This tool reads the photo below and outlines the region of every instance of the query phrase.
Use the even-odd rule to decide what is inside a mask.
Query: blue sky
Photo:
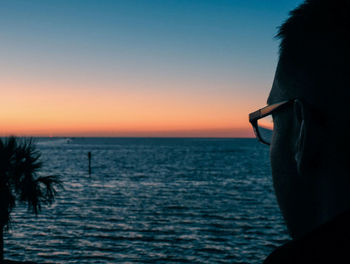
[[[101,94],[116,96],[130,93],[139,100],[153,100],[149,94],[159,95],[152,103],[161,105],[168,100],[177,100],[172,109],[164,110],[176,112],[176,107],[182,107],[181,98],[187,100],[185,107],[190,111],[192,104],[197,114],[190,118],[203,119],[199,129],[204,129],[205,118],[200,116],[199,107],[208,107],[207,101],[213,100],[211,106],[218,116],[231,111],[242,117],[223,118],[218,124],[209,118],[205,129],[217,128],[230,129],[229,122],[240,124],[244,113],[264,104],[271,84],[278,56],[278,41],[274,39],[278,27],[287,17],[288,12],[302,2],[294,0],[247,1],[237,0],[226,1],[216,0],[140,0],[108,1],[97,0],[25,1],[0,1],[0,32],[1,36],[0,53],[2,59],[0,63],[0,77],[4,82],[2,86],[14,87],[18,94],[26,95],[35,92],[50,96],[63,93],[90,94]],[[162,120],[157,130],[175,130]],[[8,116],[0,116],[0,121],[11,118],[17,113],[10,109]],[[45,124],[36,120],[39,127],[30,131],[45,131]],[[180,124],[181,118],[177,118],[172,112],[169,115]],[[49,109],[59,111],[61,105]],[[10,128],[2,133],[17,131]],[[129,108],[138,109],[131,102]],[[18,133],[26,133],[22,127]],[[242,101],[246,107],[242,111]],[[180,129],[187,130],[184,124]],[[156,122],[154,118],[149,122]],[[192,131],[196,127],[189,127]]]

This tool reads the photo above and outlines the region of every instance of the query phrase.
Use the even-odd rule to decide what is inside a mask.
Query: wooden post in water
[[[88,166],[89,176],[91,176],[91,156],[92,156],[90,151],[89,153],[88,151]]]

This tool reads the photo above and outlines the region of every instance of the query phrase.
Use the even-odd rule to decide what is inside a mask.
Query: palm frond
[[[42,167],[42,163],[40,160],[41,154],[36,148],[33,139],[19,139],[15,137],[10,137],[4,140],[0,139],[0,225],[4,226],[8,226],[10,221],[10,214],[16,204],[16,199],[27,204],[29,210],[37,214],[41,211],[42,204],[51,204],[57,194],[55,187],[61,187],[60,179],[56,176],[38,176],[38,172]]]
[[[2,226],[7,227],[10,221],[10,214],[16,204],[16,198],[15,196],[7,186],[2,186],[0,194],[0,226]]]

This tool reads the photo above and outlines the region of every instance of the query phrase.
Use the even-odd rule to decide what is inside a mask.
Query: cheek
[[[274,188],[278,199],[284,194],[288,191],[288,188],[291,184],[291,180],[288,171],[290,171],[291,164],[290,160],[287,156],[285,142],[279,133],[275,131],[273,136],[272,141],[270,148],[270,157],[272,176]]]
[[[293,157],[293,152],[290,146],[292,145],[290,143],[292,139],[288,129],[281,130],[277,127],[275,127],[270,148],[270,155],[273,184],[277,200],[281,210],[285,217],[288,212],[293,208],[295,203],[294,198],[296,193],[298,189],[298,185],[296,171],[296,164]]]
[[[282,129],[278,122],[274,123],[278,123],[275,125],[271,143],[270,150],[270,157],[271,165],[273,176],[286,173],[284,172],[289,170],[290,162],[290,154],[287,153],[291,151],[288,147],[288,141],[292,140],[286,131],[288,131],[288,129]]]
[[[281,178],[279,175],[289,174],[290,172],[295,171],[296,164],[294,158],[294,150],[293,145],[294,139],[292,123],[288,115],[284,115],[282,120],[275,120],[274,132],[272,138],[270,149],[270,156],[272,172],[274,177]]]

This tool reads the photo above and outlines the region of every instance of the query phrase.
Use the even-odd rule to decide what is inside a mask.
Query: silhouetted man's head
[[[350,72],[350,0],[308,0],[291,13],[290,18],[281,26],[278,36],[281,40],[280,57],[276,72],[274,83],[268,99],[268,105],[290,100],[291,103],[273,113],[274,125],[274,131],[271,143],[271,162],[274,185],[276,196],[290,232],[293,237],[298,237],[313,229],[343,212],[350,209]]]

